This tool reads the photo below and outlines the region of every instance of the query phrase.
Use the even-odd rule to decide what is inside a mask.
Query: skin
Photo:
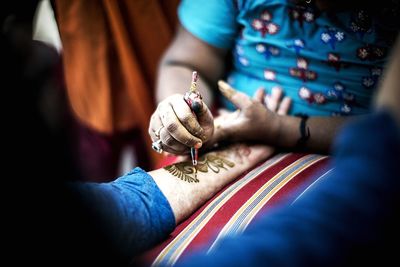
[[[201,191],[205,199],[210,192],[213,192],[223,185],[219,184],[213,190],[214,182],[225,183],[233,178],[228,176],[239,171],[241,165],[243,170],[247,166],[252,165],[253,161],[259,154],[265,155],[261,147],[249,147],[251,151],[247,156],[240,156],[244,153],[238,153],[234,151],[246,151],[241,149],[233,148],[226,150],[224,158],[229,161],[236,162],[235,166],[227,171],[223,170],[219,172],[200,173],[199,183],[188,183],[162,169],[157,171],[153,172],[154,178],[170,202],[176,216],[178,222],[188,215],[191,209],[198,205],[202,202],[207,200],[200,199],[198,195],[192,195],[197,193],[197,189]],[[379,89],[374,106],[376,110],[384,109],[389,110],[394,119],[395,118],[400,128],[400,109],[399,105],[400,101],[400,76],[398,75],[400,72],[400,38],[393,53],[392,61],[389,65]],[[235,98],[239,96],[237,92],[230,88],[226,94],[231,98]],[[234,116],[240,116],[240,111]],[[176,192],[182,192],[182,196],[178,193]],[[250,103],[244,103],[245,106]],[[240,164],[238,159],[242,160]],[[251,99],[247,101],[255,101]]]
[[[400,35],[399,35],[395,46],[392,52],[391,60],[387,66],[387,70],[384,74],[384,76],[380,85],[380,88],[374,102],[376,109],[385,109],[391,111],[399,126],[400,126],[400,75],[399,77],[400,69]]]
[[[227,184],[234,180],[238,175],[251,168],[258,162],[266,159],[274,153],[274,148],[260,145],[247,147],[243,145],[237,144],[222,150],[204,155],[202,160],[203,164],[208,161],[206,157],[213,156],[225,160],[224,168],[212,169],[210,168],[206,171],[198,171],[197,176],[198,182],[194,182],[190,183],[179,177],[180,175],[171,173],[168,167],[165,169],[160,169],[149,172],[157,184],[168,200],[173,210],[177,225]],[[400,82],[400,48],[400,38],[393,52],[392,59],[386,71],[375,100],[374,106],[376,110],[383,109],[389,110],[397,122],[400,128],[400,92],[399,88]],[[247,106],[251,102],[257,101],[252,105],[266,113],[265,108],[262,104],[262,100],[265,96],[260,89],[253,99],[243,98],[244,106]],[[224,94],[233,99],[238,99],[238,103],[242,102],[240,93],[238,93],[231,88]],[[225,113],[220,116],[237,116],[232,121],[237,121],[244,109],[231,113]],[[191,162],[187,160],[170,166],[191,168]],[[216,122],[221,123],[228,120],[224,118],[220,121],[217,117]],[[240,119],[246,120],[246,115]],[[216,128],[221,127],[217,125]]]
[[[168,171],[173,175],[179,178],[184,181],[191,183],[193,182],[196,183],[200,182],[197,176],[197,172],[209,173],[207,172],[211,171],[215,173],[219,173],[222,169],[227,170],[235,166],[235,163],[231,161],[225,159],[226,155],[219,153],[209,154],[201,158],[196,166],[193,165],[192,162],[186,161],[174,164],[164,167],[164,169]]]
[[[274,153],[274,149],[268,146],[258,145],[247,146],[242,144],[236,144],[217,151],[206,153],[199,162],[197,174],[195,174],[194,168],[189,160],[174,164],[167,167],[149,172],[152,177],[169,202],[174,213],[177,224],[185,219],[226,185],[234,180],[241,174],[254,166],[259,162],[268,158]],[[183,174],[192,178],[194,180],[183,179]],[[170,171],[174,169],[178,171]]]
[[[214,135],[210,143],[217,142],[224,140],[236,141],[245,140],[262,142],[268,144],[285,148],[295,148],[301,135],[299,129],[301,118],[292,116],[288,116],[281,112],[276,113],[270,110],[256,99],[252,99],[245,94],[237,91],[228,84],[220,80],[218,84],[222,94],[238,108],[237,112],[225,117],[221,122],[220,128]],[[348,118],[338,117],[333,118],[319,117],[310,117],[307,121],[307,126],[310,130],[311,134],[309,139],[302,148],[306,150],[324,153],[329,151],[332,140],[341,127]],[[322,127],[328,122],[330,126]]]
[[[209,109],[213,102],[212,91],[217,87],[217,83],[222,77],[225,71],[225,58],[228,51],[211,46],[193,36],[180,25],[174,40],[164,55],[159,66],[156,94],[159,104],[150,121],[149,134],[153,141],[159,140],[154,133],[160,126],[164,126],[160,133],[163,144],[163,150],[175,154],[183,154],[188,153],[190,147],[196,145],[200,147],[206,142],[208,146],[217,141],[224,134],[219,134],[213,123],[214,119]],[[242,111],[242,117],[248,115],[248,120],[242,120],[242,125],[237,124],[234,134],[226,136],[236,141],[246,141],[253,140],[274,146],[289,148],[294,148],[300,136],[299,128],[300,118],[278,114],[276,108],[269,109],[253,108],[246,106],[237,107]],[[312,117],[307,122],[311,135],[303,149],[310,152],[328,153],[333,139],[342,126],[350,118]],[[182,101],[184,93],[189,89],[192,70],[198,71],[200,78],[198,89],[202,95],[204,103],[202,115],[196,117],[188,109],[186,103]],[[260,119],[256,122],[248,123],[252,118]],[[281,101],[275,101],[275,105],[280,105]],[[262,131],[258,131],[261,125],[263,127]],[[262,112],[256,115],[252,112]],[[232,101],[236,99],[227,97]]]

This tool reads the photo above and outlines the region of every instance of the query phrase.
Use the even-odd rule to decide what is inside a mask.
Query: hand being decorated
[[[271,95],[266,95],[264,89],[258,89],[254,95],[253,99],[243,93],[237,91],[228,84],[223,81],[219,81],[218,85],[222,94],[238,108],[235,112],[222,111],[220,116],[216,117],[214,123],[215,131],[213,137],[208,143],[208,145],[222,141],[236,142],[239,141],[254,141],[263,143],[274,144],[273,140],[278,136],[279,126],[279,115],[286,115],[290,107],[291,100],[285,96],[282,100],[282,91],[279,89],[273,89]]]

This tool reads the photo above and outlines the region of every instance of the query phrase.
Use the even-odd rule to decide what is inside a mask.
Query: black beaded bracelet
[[[307,142],[310,137],[310,132],[309,127],[307,127],[306,123],[309,117],[308,115],[304,114],[297,114],[295,115],[301,118],[301,120],[299,126],[300,137],[297,142],[297,145],[301,146],[302,145],[306,142]]]

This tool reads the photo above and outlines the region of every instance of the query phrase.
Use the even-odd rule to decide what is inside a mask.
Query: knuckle
[[[205,134],[203,129],[199,128],[201,129],[197,129],[194,131],[194,135],[198,137],[202,137],[200,138],[203,139],[205,138]]]
[[[154,123],[156,119],[156,118],[158,115],[157,111],[153,113],[150,118],[150,125]]]
[[[202,129],[195,118],[193,116],[187,115],[182,118],[181,122],[186,128],[189,132],[197,136],[199,136],[201,135],[203,131]]]
[[[195,139],[191,137],[190,137],[186,139],[185,138],[184,144],[187,146],[191,146],[195,145],[198,141]]]
[[[190,126],[193,124],[193,117],[189,115],[184,115],[186,116],[183,116],[181,120],[182,124]]]
[[[166,127],[167,131],[171,133],[175,133],[178,129],[178,124],[175,122],[170,122],[168,123],[167,123]]]
[[[168,137],[167,135],[163,141],[164,144],[168,146],[173,146],[175,143],[176,142],[174,138],[168,135]]]

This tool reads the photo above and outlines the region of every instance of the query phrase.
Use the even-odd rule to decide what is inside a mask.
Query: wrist
[[[297,146],[299,147],[303,147],[310,137],[310,130],[308,126],[307,125],[307,121],[309,117],[308,115],[302,114],[298,114],[297,116],[301,118],[299,125],[299,136],[300,136],[297,142]]]
[[[281,145],[281,141],[283,134],[283,128],[284,120],[286,116],[275,115],[274,114],[273,119],[269,125],[267,125],[267,130],[266,139],[267,143],[275,146],[279,146]]]

